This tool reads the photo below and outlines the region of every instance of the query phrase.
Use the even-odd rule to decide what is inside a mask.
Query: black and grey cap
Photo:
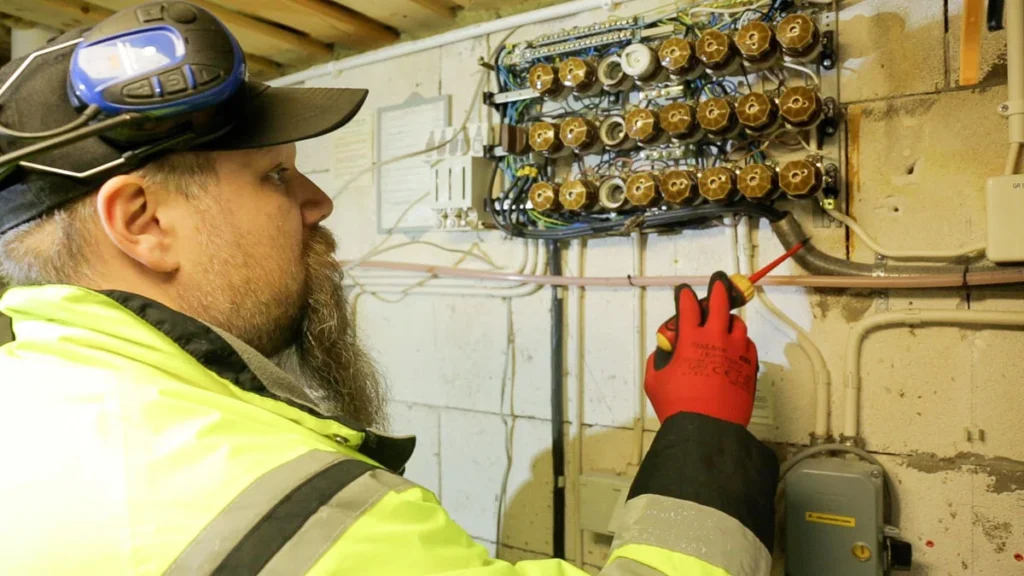
[[[240,97],[232,103],[237,118],[228,131],[195,147],[204,150],[239,150],[274,146],[316,137],[338,129],[352,119],[360,109],[368,94],[367,90],[340,88],[295,88],[273,87],[256,82],[247,82]],[[46,131],[66,125],[79,117],[79,111],[73,107],[67,92],[68,75],[73,49],[64,49],[41,55],[34,59],[0,98],[0,125],[12,130],[29,133]],[[149,156],[143,162],[127,163],[102,172],[89,179],[18,168],[0,181],[0,235],[75,198],[93,191],[112,176],[130,171],[156,156]],[[116,161],[127,151],[99,137],[93,137],[33,157],[32,162],[73,173],[83,173]],[[0,156],[33,143],[0,135]],[[21,57],[0,68],[0,87],[10,78],[26,59]],[[55,46],[81,37],[87,30],[76,30],[52,39],[48,46]]]

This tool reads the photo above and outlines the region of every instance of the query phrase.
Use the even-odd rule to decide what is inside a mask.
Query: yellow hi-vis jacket
[[[2,472],[0,476],[0,575],[238,574],[397,575],[429,574],[554,576],[584,574],[569,564],[555,559],[510,564],[493,559],[448,517],[432,493],[400,477],[415,440],[392,438],[318,415],[296,395],[294,383],[268,360],[230,335],[141,296],[115,291],[99,293],[69,285],[13,288],[0,298],[0,311],[12,319],[15,340],[0,348]],[[680,414],[665,421],[634,482],[604,575],[756,575],[769,573],[777,463],[774,454],[741,427],[696,414]]]

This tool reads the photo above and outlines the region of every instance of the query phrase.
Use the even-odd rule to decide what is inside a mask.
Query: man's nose
[[[302,174],[300,184],[301,188],[300,192],[301,196],[301,208],[303,219],[304,226],[314,226],[320,223],[330,216],[333,211],[333,202],[329,196],[313,182]]]

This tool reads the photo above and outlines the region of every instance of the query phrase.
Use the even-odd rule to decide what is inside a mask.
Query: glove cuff
[[[774,533],[774,498],[778,481],[779,465],[777,455],[742,426],[701,414],[682,412],[667,418],[658,432],[648,453],[641,464],[628,495],[629,499],[646,494],[654,494],[693,502],[716,509],[736,519],[752,532],[769,551],[773,549]]]

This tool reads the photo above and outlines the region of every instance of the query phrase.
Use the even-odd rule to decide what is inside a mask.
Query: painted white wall
[[[550,552],[549,289],[513,302],[515,379],[506,382],[508,330],[506,302],[497,298],[410,296],[395,305],[362,295],[356,304],[360,329],[389,376],[393,393],[392,424],[394,431],[419,435],[421,445],[409,468],[409,476],[436,492],[450,512],[472,535],[512,560]],[[1012,332],[953,328],[894,329],[872,334],[864,345],[862,427],[870,449],[878,453],[900,484],[904,533],[915,545],[916,574],[1024,574],[1014,554],[1024,552],[1024,335]],[[999,172],[1005,153],[1005,128],[994,107],[1005,99],[997,56],[1006,45],[997,34],[985,38],[986,88],[954,92],[960,2],[949,2],[948,34],[944,0],[866,0],[841,2],[842,102],[860,119],[854,215],[884,243],[909,247],[965,245],[984,233],[984,178]],[[632,294],[626,289],[589,289],[584,294],[586,469],[623,472],[634,440],[630,428],[637,409],[632,367]],[[833,373],[832,413],[842,415],[844,352],[849,324],[878,310],[914,307],[1024,310],[1020,289],[852,294],[769,288],[769,297],[813,335]],[[477,80],[477,57],[489,53],[500,37],[476,39],[311,81],[307,85],[364,87],[372,92],[363,114],[401,102],[414,92],[426,97],[452,94],[452,119],[464,116]],[[780,331],[756,306],[745,311],[763,363],[758,387],[772,396],[775,423],[751,428],[763,440],[803,445],[814,423],[812,367],[788,331]],[[711,229],[649,239],[645,266],[648,274],[706,274],[725,266],[729,249],[725,229]],[[383,238],[377,231],[375,197],[367,191],[348,191],[341,195],[327,224],[339,237],[341,259],[357,258]],[[585,257],[585,274],[625,276],[631,270],[631,249],[626,238],[589,241]],[[328,136],[300,145],[299,165],[332,194],[332,139]],[[831,253],[871,262],[873,255],[839,228],[813,230],[816,244]],[[497,503],[506,464],[506,420],[513,405],[515,422],[505,530],[496,534]],[[653,330],[672,310],[670,290],[654,288],[647,296],[646,326],[651,347]],[[513,40],[572,25],[604,19],[604,12],[595,12],[518,30]],[[456,256],[419,247],[387,254],[386,259],[450,264]],[[496,233],[482,233],[483,246],[499,262],[512,263],[518,248]],[[763,227],[754,239],[762,262],[782,252],[778,241]],[[609,541],[590,535],[584,557],[591,566],[601,565]],[[428,233],[421,238],[464,249],[478,237]],[[619,13],[626,14],[664,4],[663,0],[638,0]],[[986,430],[985,442],[967,441],[965,431]],[[576,395],[570,386],[567,414],[575,414]],[[474,120],[488,120],[489,112],[476,110]],[[650,410],[646,429],[658,427]]]

